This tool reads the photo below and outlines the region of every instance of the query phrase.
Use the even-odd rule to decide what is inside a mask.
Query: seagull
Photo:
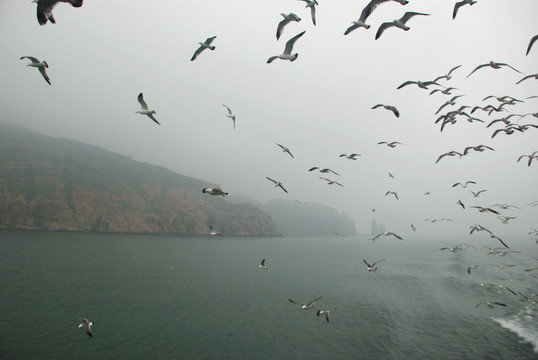
[[[301,18],[295,14],[293,13],[286,14],[284,13],[279,14],[285,18],[279,22],[279,23],[277,28],[276,37],[278,41],[280,37],[281,36],[285,26],[292,21],[300,22]]]
[[[288,192],[283,186],[281,182],[279,181],[274,180],[268,177],[265,177],[269,180],[275,184],[275,187],[280,187],[284,192],[288,193]]]
[[[536,74],[527,75],[525,76],[517,82],[515,83],[518,84],[524,81],[525,80],[532,78],[536,79],[537,81],[538,79],[538,73],[534,73]]]
[[[416,227],[412,224],[411,223],[411,227],[413,231],[416,231]]]
[[[460,97],[465,95],[455,95],[457,96],[453,96],[450,100],[446,101],[443,105],[442,104],[436,112],[435,114],[437,114],[445,107],[449,105],[455,105],[455,100]],[[462,108],[461,110],[463,110]]]
[[[462,154],[456,151],[449,151],[449,152],[442,154],[439,156],[435,163],[437,164],[443,157],[448,156],[456,156],[456,155],[460,156],[460,159],[463,155]]]
[[[391,235],[395,237],[400,240],[404,239],[403,238],[396,234],[392,232],[383,232],[377,235],[373,238],[372,237],[371,241],[374,241],[381,236],[391,236]]]
[[[498,216],[498,219],[504,224],[508,224],[509,221],[515,219],[516,219],[516,217],[504,216]]]
[[[361,154],[355,153],[350,153],[352,154],[347,155],[349,154],[340,154],[339,157],[344,157],[351,160],[357,160],[356,156],[362,156]]]
[[[294,158],[293,154],[291,152],[288,147],[284,146],[280,144],[276,143],[276,145],[277,145],[281,148],[283,152],[287,153],[293,158]]]
[[[81,7],[83,4],[83,0],[33,0],[32,3],[37,3],[37,18],[40,25],[45,25],[49,21],[55,25],[55,20],[52,13],[53,8],[57,5],[58,2],[63,2],[70,3],[74,7]]]
[[[316,301],[322,298],[322,296],[319,297],[313,300],[306,304],[300,303],[301,302],[297,302],[291,299],[289,299],[288,298],[289,302],[296,304],[301,305],[303,310],[313,309],[311,308],[313,308],[312,304]]]
[[[414,81],[408,80],[410,81],[406,81],[397,87],[397,89],[400,89],[406,86],[411,84],[415,84],[419,87],[423,89],[428,89],[428,86],[433,85],[441,85],[434,81]]]
[[[308,171],[318,170],[322,173],[332,173],[339,176],[339,174],[332,170],[328,168],[311,167]]]
[[[222,236],[222,233],[218,232],[215,231],[211,225],[210,227],[210,231],[211,229],[210,235],[213,236]]]
[[[478,145],[476,146],[470,146],[465,148],[463,154],[463,155],[467,155],[470,150],[473,150],[478,152],[482,152],[486,149],[493,151],[496,151],[492,148],[484,145]]]
[[[453,71],[454,71],[463,65],[459,65],[454,67],[445,75],[443,75],[438,77],[433,81],[437,82],[439,80],[444,79],[449,80],[453,77],[451,75]],[[454,89],[456,88],[452,88],[450,89]],[[431,95],[433,92],[429,94]]]
[[[298,0],[301,1],[305,1],[306,3],[305,9],[306,8],[310,7],[311,11],[311,15],[313,24],[316,25],[315,12],[315,5],[319,5],[317,1],[315,0]]]
[[[329,178],[320,177],[320,179],[326,180],[328,184],[328,185],[332,185],[335,184],[340,186],[342,187],[344,186],[340,183],[339,182],[328,179]]]
[[[217,187],[215,188],[211,188],[205,187],[207,188],[203,188],[202,193],[207,193],[211,195],[220,195],[224,197],[226,195],[228,195],[228,193],[223,191],[222,189]]]
[[[455,3],[455,5],[453,11],[453,18],[454,20],[456,16],[459,8],[462,6],[467,4],[472,6],[472,5],[476,3],[478,1],[470,0],[465,0]]]
[[[387,191],[385,194],[386,197],[388,194],[393,194],[397,200],[399,200],[398,197],[397,193],[393,191]]]
[[[395,178],[395,176],[389,172],[388,171],[388,176],[391,178]]]
[[[277,56],[273,56],[268,59],[266,63],[270,63],[272,62],[276,59],[278,58],[284,60],[288,60],[292,62],[295,61],[298,56],[298,53],[292,54],[291,53],[293,49],[294,43],[306,32],[304,31],[287,41],[283,54]]]
[[[395,106],[382,104],[378,104],[374,106],[373,105],[372,109],[376,109],[380,107],[382,107],[387,110],[392,111],[397,118],[399,118],[400,114],[398,110]]]
[[[377,267],[375,267],[376,264],[382,261],[387,260],[385,259],[379,260],[375,262],[370,265],[364,258],[363,261],[367,266],[367,270],[370,272],[375,272],[377,269]]]
[[[82,323],[77,327],[79,328],[83,328],[88,335],[88,336],[93,337],[91,330],[91,326],[95,325],[94,324],[93,322],[89,322],[86,318],[83,318],[81,319]]]
[[[32,61],[28,64],[26,65],[32,67],[37,67],[43,77],[50,86],[52,84],[51,83],[50,79],[46,73],[45,67],[46,68],[48,68],[48,65],[46,61],[42,61],[42,62],[35,58],[30,56],[23,56],[19,59],[22,60],[26,58]]]
[[[523,155],[519,156],[519,157],[517,161],[518,162],[524,158],[527,157],[529,158],[528,162],[528,166],[530,167],[532,160],[538,160],[538,151],[536,151],[531,154],[527,155]]]
[[[451,95],[451,91],[454,90],[459,90],[459,89],[452,87],[447,87],[449,88],[441,89],[435,89],[431,91],[429,95],[431,95],[437,92],[440,92],[446,95]],[[435,81],[438,79],[434,80]]]
[[[526,55],[528,55],[528,54],[531,49],[533,45],[536,41],[538,39],[538,35],[536,35],[532,37],[528,45],[527,52],[526,50]]]
[[[326,310],[318,310],[316,314],[319,317],[320,314],[324,314],[327,322],[329,322],[329,315],[330,311]]]
[[[502,240],[502,239],[490,232],[490,237],[499,241],[504,247],[509,249],[509,246],[505,244]]]
[[[481,68],[490,66],[491,67],[495,69],[499,69],[500,67],[505,66],[509,67],[519,73],[521,73],[521,72],[508,64],[504,63],[499,63],[492,61],[491,61],[488,63],[477,66],[469,75],[466,76],[468,77],[476,71],[480,69]]]
[[[500,209],[507,210],[507,209],[512,208],[520,209],[520,208],[514,205],[506,204],[495,204],[490,207],[499,207]]]
[[[417,15],[429,16],[429,14],[420,13],[416,12],[407,12],[399,19],[393,20],[392,22],[388,22],[382,23],[378,29],[378,30],[375,37],[376,40],[380,37],[384,30],[389,27],[395,26],[406,31],[410,29],[409,27],[405,25],[408,20],[414,16]]]
[[[227,117],[231,119],[232,119],[233,123],[233,127],[235,131],[235,127],[236,115],[232,113],[232,111],[229,107],[224,104],[222,105],[227,109],[228,113],[229,114],[225,115]]]
[[[471,208],[475,208],[478,209],[479,212],[490,212],[499,215],[499,212],[490,208],[478,206],[471,206]]]
[[[268,268],[265,264],[266,260],[264,257],[261,262],[259,266],[258,264],[258,268],[263,269],[268,269]]]
[[[455,187],[459,185],[463,187],[464,188],[465,188],[470,184],[476,184],[476,182],[474,181],[467,181],[463,184],[459,182],[456,183],[451,186],[454,187]]]
[[[487,189],[482,189],[484,190],[481,190],[477,192],[473,192],[472,190],[467,190],[472,193],[473,197],[477,197],[483,192],[487,191]]]
[[[149,110],[147,105],[143,98],[143,93],[140,93],[137,98],[139,103],[141,104],[141,110],[136,111],[135,113],[140,113],[138,114],[146,115],[156,123],[159,125],[161,124],[156,120],[154,116],[152,115],[156,113],[156,111],[154,110]]]
[[[193,61],[199,56],[201,52],[208,48],[211,50],[215,50],[215,46],[210,45],[212,42],[216,37],[217,36],[213,36],[206,39],[205,42],[199,42],[200,47],[196,50],[191,59],[191,61]]]
[[[397,147],[395,146],[400,144],[403,145],[403,144],[397,141],[390,142],[390,143],[383,141],[380,142],[376,143],[379,144],[385,144],[390,147],[393,148]]]
[[[481,302],[479,303],[474,307],[477,307],[482,304],[484,304],[491,308],[495,307],[492,305],[496,305],[505,306],[507,305],[499,302]]]
[[[458,200],[457,204],[460,205],[464,210],[465,208],[465,206],[461,200]]]
[[[371,15],[371,14],[376,8],[376,7],[382,3],[389,1],[390,0],[371,0],[368,4],[362,11],[359,20],[353,21],[351,26],[345,31],[344,35],[348,35],[352,31],[358,28],[363,27],[369,30],[370,25],[365,23],[367,17]],[[408,0],[392,0],[398,2],[403,5],[406,5],[408,2]]]

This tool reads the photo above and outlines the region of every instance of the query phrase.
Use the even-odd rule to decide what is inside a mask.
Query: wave
[[[527,310],[515,315],[510,318],[505,319],[499,318],[490,318],[493,320],[502,326],[502,327],[507,329],[518,335],[523,341],[531,344],[534,348],[534,352],[538,354],[538,329],[536,325],[536,320],[535,316],[532,312],[533,309],[527,308]]]

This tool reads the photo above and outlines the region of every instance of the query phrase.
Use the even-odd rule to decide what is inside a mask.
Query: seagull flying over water
[[[318,310],[316,314],[319,317],[320,314],[324,314],[327,322],[329,322],[329,315],[330,311],[326,310]]]
[[[429,14],[414,12],[407,12],[399,19],[394,20],[391,22],[386,22],[381,24],[376,34],[375,39],[377,40],[381,35],[384,31],[386,28],[394,26],[401,29],[407,32],[410,28],[409,27],[405,25],[408,20],[414,16],[417,15],[429,16]]]
[[[313,308],[312,304],[316,301],[321,299],[323,297],[321,296],[313,300],[306,304],[301,303],[288,298],[289,302],[296,304],[301,305],[303,310],[313,309],[311,308]]]
[[[283,30],[286,25],[292,21],[299,22],[301,21],[301,18],[296,15],[297,14],[291,13],[287,14],[283,13],[280,14],[285,18],[279,22],[277,29],[276,36],[277,40],[279,39],[282,34]]]
[[[383,232],[377,235],[373,238],[372,237],[371,241],[374,241],[381,236],[393,236],[400,240],[404,239],[403,238],[396,234],[392,232]]]
[[[380,107],[382,107],[387,110],[392,111],[397,118],[399,118],[400,114],[398,110],[395,106],[382,104],[378,104],[374,106],[373,105],[372,109],[376,109]]]
[[[225,197],[223,196],[228,195],[228,193],[223,191],[220,187],[211,188],[205,187],[207,188],[203,188],[202,192],[205,193],[207,193],[211,195],[219,195]]]
[[[218,232],[215,231],[211,225],[210,227],[210,231],[211,229],[210,235],[213,236],[222,236],[222,233]]]
[[[88,335],[88,336],[93,337],[91,330],[91,326],[95,325],[94,324],[93,322],[89,322],[86,318],[83,318],[81,319],[82,323],[77,327],[79,328],[83,328]]]
[[[268,269],[268,268],[265,264],[266,260],[264,257],[261,262],[259,266],[258,264],[258,268],[263,269]]]
[[[200,46],[195,52],[190,60],[190,61],[194,61],[200,54],[200,53],[206,49],[215,50],[215,46],[212,46],[211,44],[216,37],[217,36],[214,36],[207,38],[204,43],[200,42],[198,43]]]
[[[137,98],[141,106],[141,110],[136,111],[135,113],[140,113],[138,114],[146,115],[156,123],[159,125],[161,125],[155,118],[153,115],[157,112],[154,110],[149,110],[147,105],[143,98],[143,93],[140,93]]]
[[[288,193],[288,191],[284,188],[282,183],[279,181],[274,180],[268,177],[265,177],[269,180],[275,184],[275,187],[280,187],[284,192]]]
[[[382,259],[375,262],[370,265],[364,258],[363,261],[367,266],[367,270],[370,272],[375,272],[377,269],[377,267],[375,267],[376,264],[382,261],[386,260],[387,259]]]
[[[43,77],[50,86],[52,84],[51,83],[50,79],[46,73],[45,67],[46,68],[48,68],[48,65],[46,61],[42,61],[42,62],[35,58],[30,56],[23,56],[19,59],[22,60],[26,58],[32,61],[28,64],[26,65],[32,67],[37,67]]]
[[[476,3],[478,1],[470,0],[463,0],[456,3],[455,3],[453,11],[453,18],[454,20],[460,7],[467,4],[472,6],[472,5]]]
[[[227,109],[228,113],[229,114],[225,115],[227,117],[231,119],[232,119],[233,123],[233,127],[235,131],[235,126],[236,116],[229,107],[224,104],[222,105]]]
[[[63,2],[70,3],[74,7],[81,7],[83,4],[83,0],[33,0],[32,3],[37,3],[37,18],[40,25],[45,25],[49,21],[55,25],[55,20],[52,13],[53,8],[57,5],[58,2]]]
[[[492,61],[491,61],[488,63],[479,65],[470,73],[466,76],[468,77],[478,70],[485,67],[491,67],[494,69],[499,69],[503,66],[506,66],[510,68],[519,73],[521,73],[521,72],[510,65],[505,63],[499,63]]]
[[[275,56],[271,56],[267,61],[267,63],[271,63],[272,62],[276,59],[288,60],[292,62],[296,60],[298,56],[298,53],[292,54],[291,53],[293,49],[294,43],[306,32],[304,31],[287,41],[283,54]]]

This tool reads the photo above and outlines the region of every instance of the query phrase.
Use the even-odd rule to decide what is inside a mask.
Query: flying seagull
[[[283,13],[280,14],[285,18],[279,22],[277,29],[276,36],[277,40],[279,39],[282,34],[283,31],[285,26],[292,21],[296,21],[297,22],[301,21],[301,18],[296,15],[297,14],[291,13],[287,14]]]
[[[193,61],[198,57],[201,52],[208,48],[211,50],[215,50],[215,46],[210,45],[212,42],[216,37],[217,36],[213,36],[206,39],[204,43],[200,42],[198,43],[200,46],[195,52],[190,60]]]
[[[460,159],[463,155],[462,154],[456,151],[449,151],[449,152],[442,154],[439,156],[435,163],[437,164],[443,157],[448,156],[456,156],[456,155],[460,156]]]
[[[475,146],[470,146],[465,148],[463,152],[463,155],[467,155],[471,149],[472,150],[479,152],[483,152],[486,149],[493,151],[496,151],[492,148],[484,145],[479,145]]]
[[[390,143],[383,141],[376,143],[379,144],[385,144],[389,147],[394,148],[399,144],[403,145],[403,144],[397,141],[390,142]]]
[[[48,68],[48,65],[46,61],[42,61],[42,62],[35,58],[30,56],[23,56],[19,59],[22,60],[26,58],[32,61],[28,64],[26,65],[32,67],[37,67],[43,77],[50,86],[52,84],[51,83],[50,79],[46,73],[45,67],[46,68]]]
[[[474,181],[467,181],[463,184],[459,182],[456,183],[451,186],[454,187],[455,187],[459,185],[463,187],[464,188],[465,188],[470,184],[476,184],[476,182]]]
[[[225,115],[227,117],[233,120],[233,127],[235,131],[235,122],[236,118],[235,114],[233,114],[231,109],[227,106],[224,103],[223,106],[227,109],[228,113],[229,114]]]
[[[335,184],[340,186],[342,187],[344,186],[340,183],[336,181],[332,180],[329,179],[324,177],[320,177],[320,179],[326,180],[328,185],[331,185]]]
[[[313,24],[316,25],[315,11],[316,13],[315,6],[320,4],[315,0],[298,0],[300,1],[304,1],[306,2],[306,6],[304,7],[306,8],[310,7],[311,11],[311,15]]]
[[[326,321],[329,322],[329,315],[330,311],[326,310],[318,310],[316,314],[319,317],[320,314],[325,315]]]
[[[518,84],[528,79],[533,78],[537,80],[538,80],[538,73],[534,73],[536,74],[532,74],[524,76],[523,78],[519,80],[516,84]]]
[[[461,200],[458,200],[457,204],[460,205],[464,210],[465,208],[465,206]]]
[[[453,18],[454,20],[460,7],[467,4],[472,6],[472,5],[476,3],[478,1],[470,0],[465,0],[455,3],[453,11]]]
[[[40,25],[45,25],[49,21],[52,23],[56,23],[52,13],[53,8],[57,5],[58,2],[63,2],[70,3],[74,7],[81,7],[83,4],[83,0],[33,0],[32,3],[37,3],[37,18]]]
[[[486,189],[485,189],[475,192],[471,190],[467,190],[472,193],[473,197],[479,197],[480,194],[488,190]]]
[[[532,160],[538,160],[538,151],[535,151],[531,154],[527,155],[523,155],[519,156],[518,160],[516,161],[518,162],[523,159],[523,158],[528,157],[528,166],[530,166],[532,162]]]
[[[211,188],[205,187],[204,189],[203,187],[202,193],[207,193],[211,195],[220,195],[224,197],[226,195],[228,195],[228,193],[223,191],[222,189],[217,187],[213,188]]]
[[[387,191],[385,194],[386,197],[388,194],[393,194],[398,201],[398,196],[396,192],[392,191]]]
[[[491,67],[494,69],[499,69],[503,66],[506,66],[510,68],[519,73],[521,73],[521,72],[510,65],[506,63],[499,63],[492,61],[491,61],[488,63],[479,65],[470,73],[466,76],[468,77],[478,70],[485,67]]]
[[[344,35],[348,35],[352,31],[358,28],[363,27],[369,30],[370,25],[365,23],[366,20],[377,7],[379,5],[382,3],[389,1],[390,0],[371,0],[368,4],[362,11],[359,19],[352,22],[352,25],[348,27],[344,34]],[[408,0],[392,0],[398,2],[403,5],[406,5],[408,2]]]
[[[373,105],[372,109],[376,109],[380,107],[382,107],[387,110],[392,111],[397,118],[399,118],[400,114],[398,110],[395,106],[383,104],[378,104],[374,106]]]
[[[384,31],[386,29],[389,27],[396,26],[396,27],[405,30],[403,31],[407,31],[411,28],[405,25],[407,21],[413,17],[413,16],[418,15],[429,16],[429,14],[414,12],[407,12],[399,19],[394,20],[391,22],[386,22],[381,24],[376,34],[375,39],[377,40],[381,35]]]
[[[79,328],[83,328],[88,335],[88,336],[93,337],[91,330],[91,326],[95,325],[94,324],[93,322],[89,322],[86,318],[83,318],[81,319],[82,323],[77,327]]]
[[[318,170],[323,173],[332,173],[336,175],[340,175],[339,174],[332,170],[328,168],[311,167],[308,171]]]
[[[477,307],[482,304],[484,304],[488,306],[489,308],[493,308],[494,306],[495,305],[506,306],[508,305],[498,302],[482,302],[478,303],[475,307]]]
[[[306,304],[300,303],[301,302],[297,302],[291,299],[289,299],[288,298],[289,302],[296,304],[301,305],[303,310],[313,309],[311,308],[313,308],[312,304],[316,301],[322,298],[322,296],[319,297],[313,300]]]
[[[137,98],[141,106],[141,110],[136,111],[135,113],[140,113],[138,114],[146,115],[159,125],[161,125],[155,118],[153,115],[157,112],[154,110],[149,110],[147,105],[143,98],[143,93],[140,93]]]
[[[222,233],[218,232],[215,231],[211,225],[210,227],[210,231],[211,229],[210,235],[213,236],[222,236]]]
[[[284,192],[288,193],[288,191],[284,188],[282,183],[279,181],[274,180],[268,177],[265,177],[269,180],[275,184],[275,187],[280,187]]]
[[[370,265],[364,258],[363,261],[367,266],[367,270],[370,272],[375,272],[377,269],[377,267],[375,267],[376,264],[382,261],[387,260],[385,259],[379,260],[375,262]]]
[[[381,236],[393,236],[400,240],[404,239],[403,238],[396,234],[392,232],[383,232],[377,235],[373,238],[372,237],[371,241],[374,241]]]
[[[258,268],[263,269],[267,269],[269,268],[265,265],[266,259],[264,259],[266,258],[262,259],[260,265],[258,265]]]
[[[527,52],[526,50],[526,55],[528,55],[528,54],[531,49],[533,45],[536,41],[538,39],[538,35],[536,35],[532,37],[528,45]]]
[[[361,154],[355,153],[347,154],[343,153],[345,154],[340,154],[339,157],[344,157],[351,160],[357,160],[356,156],[362,156]]]
[[[293,158],[294,158],[293,154],[291,152],[288,147],[284,146],[280,144],[277,143],[275,144],[281,148],[283,152],[287,153]]]
[[[444,79],[449,80],[453,77],[451,75],[453,71],[454,71],[463,65],[459,65],[454,67],[447,73],[448,74],[442,75],[438,77],[433,81],[437,82],[439,80]],[[456,88],[451,88],[451,90],[454,89]],[[433,92],[429,94],[431,95]]]
[[[298,53],[292,54],[291,53],[293,49],[294,43],[306,32],[304,31],[287,41],[283,54],[275,56],[270,57],[267,61],[267,63],[271,63],[272,62],[276,59],[288,60],[292,62],[295,61],[298,56]]]

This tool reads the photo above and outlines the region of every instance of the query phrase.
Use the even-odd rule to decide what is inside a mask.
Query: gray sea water
[[[283,238],[190,237],[36,232],[0,232],[0,359],[9,359],[444,359],[538,359],[538,306],[500,288],[488,288],[478,284],[488,282],[507,286],[516,293],[536,294],[538,273],[523,271],[537,266],[537,245],[527,237],[510,241],[511,247],[522,252],[488,256],[484,245],[495,246],[488,238],[472,237],[474,247],[455,253],[440,251],[441,247],[462,243],[454,239],[405,237],[401,242],[389,236],[372,242],[360,237]],[[83,316],[94,322],[92,339],[77,327]],[[287,299],[306,302],[323,295],[311,310],[304,310]],[[375,273],[368,272],[361,259],[373,262],[385,258]],[[490,308],[485,305],[475,306],[482,301],[496,301],[508,305]],[[330,322],[316,315],[316,309],[330,310]],[[258,268],[261,258],[266,258],[267,271]],[[480,265],[468,275],[468,265]],[[516,265],[502,269],[495,266],[500,264]]]

